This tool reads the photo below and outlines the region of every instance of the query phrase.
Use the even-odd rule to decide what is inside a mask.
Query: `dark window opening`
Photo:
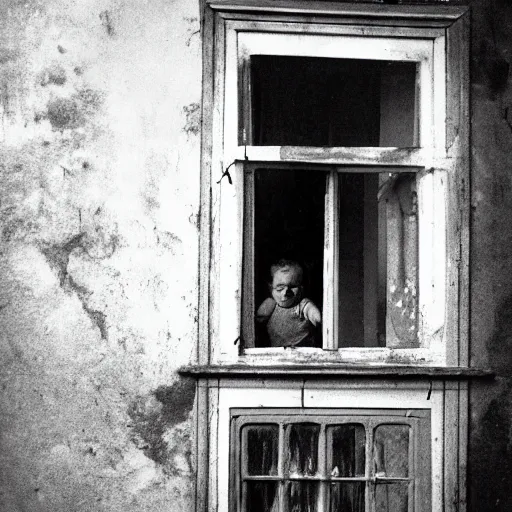
[[[252,55],[250,61],[251,72],[250,97],[252,122],[246,119],[245,131],[253,135],[249,138],[249,144],[258,145],[385,147],[412,147],[417,145],[416,82],[417,66],[415,62],[377,61],[350,59]]]
[[[326,183],[326,173],[315,171],[271,169],[259,169],[255,171],[254,184],[254,255],[255,303],[257,308],[269,295],[269,287],[271,283],[270,266],[283,259],[297,262],[303,268],[303,283],[304,297],[308,298],[321,310],[322,306],[323,280],[324,207]],[[265,328],[260,328],[255,346],[269,346]],[[321,342],[318,338],[318,346],[321,347]]]

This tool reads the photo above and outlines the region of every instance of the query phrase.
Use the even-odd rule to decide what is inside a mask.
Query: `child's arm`
[[[263,302],[259,307],[256,314],[256,321],[260,323],[266,323],[269,319],[273,312],[276,306],[276,303],[274,299],[269,297],[263,301]]]
[[[305,318],[311,322],[315,327],[321,324],[321,315],[320,311],[316,305],[312,301],[308,301],[304,308],[303,313]]]

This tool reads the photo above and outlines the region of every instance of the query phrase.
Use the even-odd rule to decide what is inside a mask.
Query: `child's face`
[[[284,267],[275,272],[273,278],[271,292],[273,298],[280,307],[289,308],[294,306],[299,303],[302,297],[302,277],[300,269],[293,267]]]

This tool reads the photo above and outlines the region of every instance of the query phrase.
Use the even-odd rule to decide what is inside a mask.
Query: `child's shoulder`
[[[264,300],[259,307],[257,311],[257,316],[260,317],[269,317],[273,312],[276,306],[276,302],[273,298],[269,297]]]
[[[299,304],[302,311],[305,307],[307,306],[305,305],[311,304],[315,305],[314,304],[311,300],[311,299],[305,297],[303,298],[302,298]]]
[[[307,298],[303,298],[300,303],[300,310],[301,316],[303,316],[315,325],[319,324],[321,321],[321,315],[320,311],[313,301]]]

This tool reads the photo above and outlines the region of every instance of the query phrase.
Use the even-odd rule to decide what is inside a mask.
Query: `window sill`
[[[404,378],[440,380],[494,379],[495,375],[492,371],[486,369],[463,367],[422,367],[403,365],[374,365],[362,366],[343,364],[322,364],[294,365],[258,365],[228,364],[224,365],[193,365],[181,367],[178,372],[182,375],[198,378],[286,378],[290,379],[307,377],[309,379],[338,378],[378,378],[389,379]]]

